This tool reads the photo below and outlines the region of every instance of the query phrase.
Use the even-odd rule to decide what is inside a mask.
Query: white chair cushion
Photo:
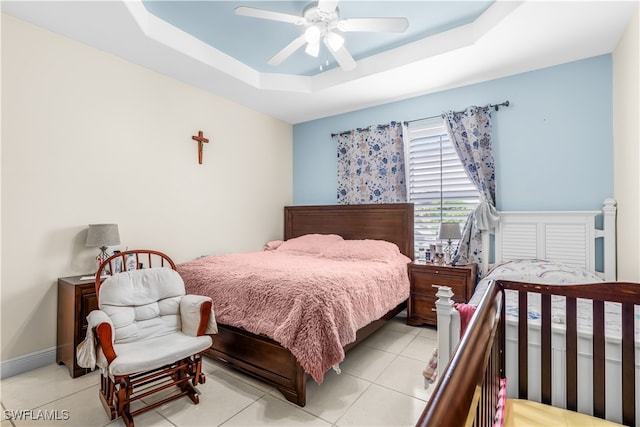
[[[170,334],[145,340],[113,345],[117,356],[109,366],[109,374],[114,375],[127,375],[155,369],[205,350],[211,346],[212,340],[210,336],[191,337],[180,332],[175,332]]]
[[[163,299],[185,295],[184,283],[181,277],[176,271],[166,267],[135,270],[119,273],[106,279],[102,284],[100,288],[100,294],[99,309],[104,304],[118,306],[141,306],[155,302]]]
[[[114,342],[119,344],[137,341],[170,334],[181,330],[180,302],[185,293],[184,283],[180,275],[170,268],[152,268],[119,273],[107,279],[100,286],[99,303],[100,309],[106,313],[112,321],[114,329]]]

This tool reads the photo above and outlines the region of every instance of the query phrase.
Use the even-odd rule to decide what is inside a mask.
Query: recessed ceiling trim
[[[123,2],[145,36],[172,49],[177,51],[240,80],[256,88],[260,88],[261,78],[260,73],[252,68],[206,43],[159,18],[147,11],[141,0],[123,0]]]
[[[314,81],[312,77],[308,76],[294,75],[271,73],[260,73],[260,87],[258,88],[271,91],[282,91],[299,93],[304,94],[311,94],[315,92],[313,85]]]
[[[458,50],[467,48],[477,43],[488,33],[497,26],[520,6],[522,2],[495,2],[481,15],[473,22],[405,45],[358,61],[358,68],[349,74],[336,69],[314,76],[315,82],[314,91],[320,91],[341,84],[357,80],[350,74],[357,74],[357,78],[361,79],[382,73],[387,73],[393,70],[409,67],[413,64],[419,64],[436,58],[441,55],[450,55]]]
[[[384,63],[384,68],[377,71],[384,71],[421,61],[471,46],[477,43],[489,32],[497,26],[516,9],[522,4],[518,2],[495,2],[481,15],[473,22],[405,45],[401,47],[364,59],[360,62],[367,63],[369,69]]]
[[[275,73],[261,73],[254,69],[183,31],[152,14],[145,8],[141,0],[124,1],[124,3],[145,36],[172,49],[184,54],[257,89],[311,94],[390,70],[473,45],[487,32],[520,6],[521,2],[495,2],[473,22],[408,44],[358,61],[356,69],[349,72],[336,68],[311,76],[303,76]]]
[[[477,33],[463,40],[467,44],[450,52],[437,52],[436,47],[442,47],[444,34],[415,43],[425,43],[422,54],[410,59],[415,61],[385,71],[370,62],[372,57],[359,61],[358,68],[349,74],[335,69],[310,77],[267,72],[262,74],[251,67],[234,63],[205,45],[191,54],[199,59],[183,54],[180,47],[169,47],[144,34],[150,30],[146,8],[135,20],[129,8],[141,6],[139,1],[22,1],[2,0],[2,14],[12,16],[180,81],[292,124],[303,122],[504,77],[612,52],[632,17],[638,10],[638,1],[497,1],[469,26]],[[401,60],[385,56],[384,60],[394,64]],[[503,8],[516,8],[510,13]],[[428,42],[437,43],[429,48]]]

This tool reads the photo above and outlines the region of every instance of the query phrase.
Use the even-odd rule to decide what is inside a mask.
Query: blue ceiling
[[[142,0],[146,9],[161,19],[244,63],[259,72],[312,76],[337,66],[328,50],[323,46],[317,58],[306,55],[303,47],[278,66],[271,66],[266,63],[272,56],[303,32],[304,28],[293,24],[235,15],[234,8],[244,6],[275,11],[300,16],[308,1],[226,1]],[[346,0],[339,3],[340,18],[377,17],[406,17],[409,21],[409,29],[404,33],[345,33],[345,46],[356,61],[453,28],[473,22],[479,16],[494,2],[492,1],[378,1]]]

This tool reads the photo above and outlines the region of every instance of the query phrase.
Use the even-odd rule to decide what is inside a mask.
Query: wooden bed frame
[[[559,380],[552,375],[551,323],[551,295],[561,295],[567,297],[566,348],[564,359],[566,366],[566,406],[568,410],[577,411],[580,393],[586,392],[578,384],[577,368],[578,362],[578,339],[576,305],[576,298],[585,298],[593,301],[593,352],[592,381],[599,393],[593,393],[591,406],[582,412],[628,425],[637,425],[635,366],[634,307],[640,305],[640,284],[619,282],[560,286],[529,284],[505,281],[493,281],[488,287],[467,329],[455,350],[418,422],[417,426],[461,425],[492,426],[495,417],[499,382],[505,371],[505,350],[504,289],[518,291],[520,308],[518,314],[518,339],[522,344],[527,342],[527,321],[526,298],[527,292],[541,293],[542,315],[541,334],[543,338],[539,370],[543,386],[541,403],[551,405],[552,383]],[[620,415],[605,413],[605,349],[604,301],[622,303],[621,318],[622,325],[621,340],[622,356],[621,369],[622,375],[620,400],[613,398],[621,407]],[[526,345],[522,345],[518,352],[518,366],[522,372],[518,381],[518,399],[529,399],[526,371],[531,362]]]
[[[371,239],[384,240],[397,244],[403,254],[413,259],[414,251],[414,238],[413,231],[414,217],[413,204],[407,203],[397,204],[302,206],[285,207],[284,240],[311,233],[338,234],[347,239]],[[218,323],[219,332],[214,338],[212,347],[207,351],[207,355],[274,386],[284,395],[286,399],[302,407],[306,404],[306,383],[307,375],[291,352],[269,337],[254,334],[240,328]],[[390,311],[381,318],[364,327],[357,332],[356,341],[346,346],[345,352],[373,333],[405,308],[406,301]]]

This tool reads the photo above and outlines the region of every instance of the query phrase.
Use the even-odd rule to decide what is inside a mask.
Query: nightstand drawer
[[[458,266],[442,265],[420,262],[414,262],[409,265],[410,290],[407,323],[411,325],[437,324],[437,315],[435,308],[437,286],[446,286],[451,288],[454,295],[453,300],[457,302],[468,302],[474,290],[477,278],[477,270],[475,265],[466,265]]]
[[[435,324],[436,317],[435,306],[436,296],[416,295],[411,297],[410,302],[412,307],[412,311],[416,313],[420,313],[423,319],[432,320]]]
[[[462,298],[466,297],[466,277],[462,277],[444,274],[434,274],[419,272],[412,274],[413,278],[412,283],[414,292],[418,294],[433,294],[435,291],[434,286],[450,286],[455,295]]]

